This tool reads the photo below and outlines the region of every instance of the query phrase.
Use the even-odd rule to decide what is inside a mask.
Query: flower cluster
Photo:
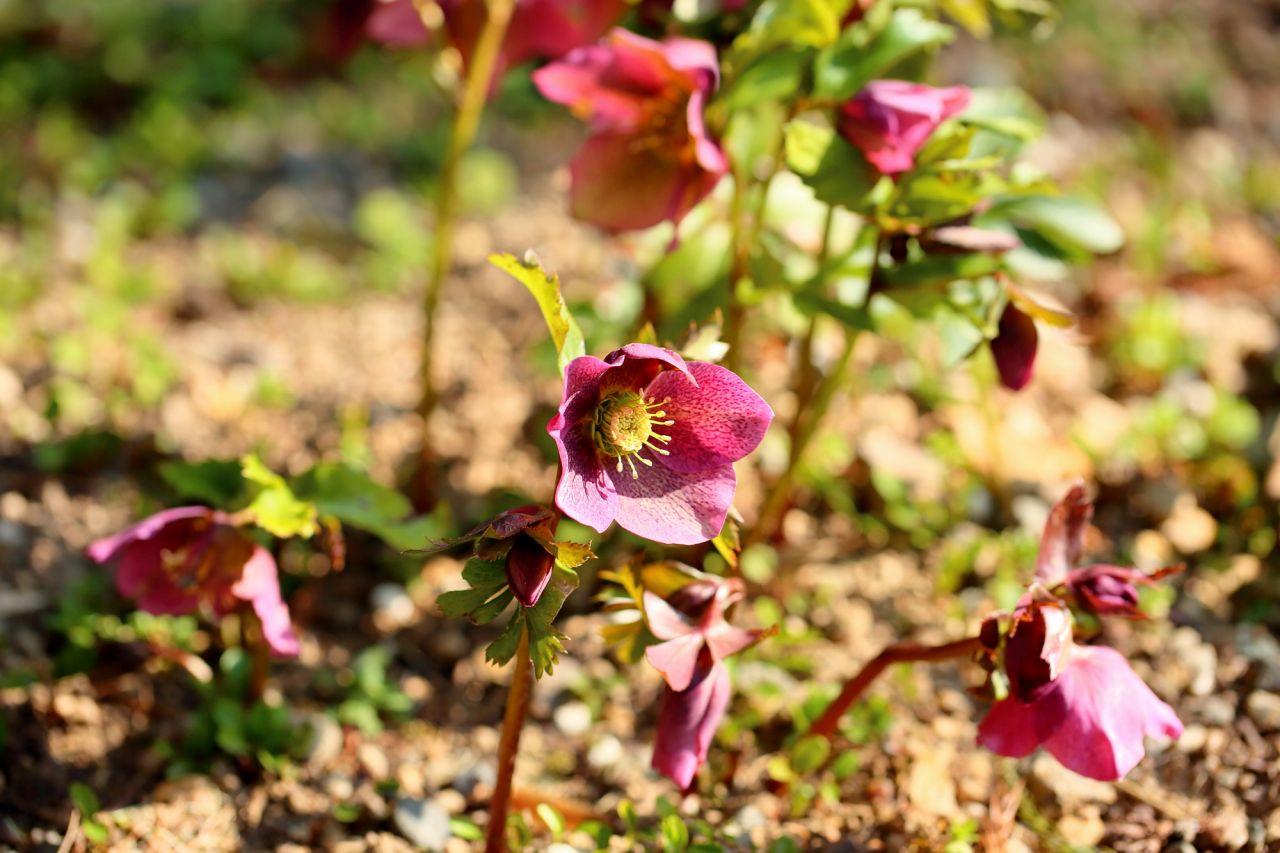
[[[1143,758],[1145,737],[1177,739],[1183,727],[1171,708],[1153,694],[1120,653],[1111,648],[1077,644],[1068,599],[1096,613],[1140,617],[1136,585],[1155,580],[1135,570],[1102,565],[1076,569],[1092,509],[1082,485],[1076,485],[1051,511],[1042,539],[1033,585],[1014,613],[1003,643],[1003,661],[1009,695],[994,704],[979,726],[978,742],[998,754],[1022,758],[1042,745],[1067,768],[1093,779],[1118,780]]]
[[[756,449],[774,415],[766,402],[729,369],[711,363],[686,361],[674,351],[649,344],[631,343],[601,359],[583,355],[567,365],[562,403],[547,427],[558,448],[561,470],[555,503],[568,516],[603,533],[614,521],[634,534],[666,544],[695,544],[713,539],[722,528],[737,485],[733,463]]]
[[[299,644],[281,593],[276,564],[270,552],[256,542],[225,513],[200,506],[189,506],[160,511],[116,535],[93,542],[86,551],[98,564],[117,562],[116,585],[122,595],[138,601],[138,606],[149,613],[174,615],[194,612],[203,606],[219,617],[248,604],[261,622],[264,638],[276,655],[296,656]]]

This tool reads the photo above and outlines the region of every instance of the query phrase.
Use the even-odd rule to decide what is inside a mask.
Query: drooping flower
[[[599,44],[581,47],[534,73],[534,82],[546,98],[565,105],[593,126],[593,133],[570,162],[572,215],[609,231],[642,229],[666,220],[677,222],[712,190],[729,168],[725,155],[704,125],[703,108],[718,84],[719,70],[714,47],[706,42],[675,37],[659,42],[616,28]]]
[[[155,514],[115,535],[91,543],[86,553],[99,564],[117,561],[116,585],[122,595],[137,600],[139,607],[147,612],[171,615],[191,613],[203,605],[210,607],[216,616],[250,605],[261,621],[265,640],[277,655],[297,655],[298,641],[291,624],[289,612],[281,594],[276,563],[270,552],[233,524],[229,515],[202,506],[173,508]]]
[[[1010,301],[1002,312],[996,337],[991,340],[990,345],[999,376],[1003,385],[1011,390],[1018,391],[1025,387],[1032,378],[1038,345],[1038,333],[1033,319]]]
[[[1090,778],[1107,781],[1121,779],[1144,757],[1144,737],[1177,739],[1184,728],[1171,708],[1152,693],[1117,650],[1098,646],[1075,646],[1070,649],[1062,670],[1040,695],[1031,702],[1023,702],[1012,695],[994,704],[979,726],[978,742],[995,753],[1011,757],[1024,757],[1042,745],[1066,768]]]
[[[1073,570],[1067,574],[1065,582],[1068,591],[1080,607],[1099,615],[1113,615],[1133,619],[1146,619],[1139,606],[1139,587],[1154,584],[1163,577],[1181,570],[1181,566],[1167,567],[1148,574],[1137,569],[1101,564]]]
[[[534,59],[555,59],[582,45],[596,41],[622,16],[627,0],[517,0],[497,61],[494,78],[500,78],[507,69]],[[421,8],[435,6],[450,44],[460,52],[465,66],[469,65],[488,14],[484,0],[438,0],[430,5],[417,0],[385,0],[374,4],[365,24],[365,31],[371,39],[395,47],[415,47],[429,43],[433,34],[424,22]]]
[[[883,174],[894,176],[912,170],[917,153],[942,122],[963,110],[970,101],[970,90],[962,86],[939,88],[898,80],[877,80],[869,83],[855,96],[840,108],[837,123],[840,134],[861,151],[867,160]]]
[[[665,544],[694,544],[715,538],[722,527],[737,485],[732,464],[756,449],[772,419],[772,410],[745,382],[723,366],[702,362],[686,363],[675,351],[633,342],[602,359],[586,356],[575,359],[566,368],[563,401],[547,428],[557,445],[562,469],[555,502],[566,515],[603,533],[613,522],[642,537]]]
[[[699,768],[705,763],[711,742],[727,708],[731,693],[730,675],[723,660],[760,640],[761,632],[736,628],[725,620],[725,610],[744,595],[741,580],[719,578],[696,581],[677,590],[667,601],[652,592],[644,593],[644,608],[650,631],[663,642],[645,649],[646,660],[662,673],[667,684],[660,702],[652,766],[685,790],[690,788]]]

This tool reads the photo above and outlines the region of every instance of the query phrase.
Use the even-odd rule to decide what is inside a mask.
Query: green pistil
[[[668,443],[671,437],[656,433],[653,428],[673,425],[674,421],[666,419],[666,412],[660,408],[670,400],[656,401],[651,398],[647,400],[634,391],[619,391],[606,396],[598,405],[592,419],[592,436],[596,445],[603,454],[617,459],[617,472],[622,473],[624,461],[629,465],[633,479],[639,478],[635,460],[651,467],[652,461],[640,455],[646,449],[664,456],[670,452],[653,442]]]

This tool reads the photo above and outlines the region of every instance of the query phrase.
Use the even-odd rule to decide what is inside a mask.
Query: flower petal
[[[645,648],[645,656],[649,663],[661,673],[672,690],[681,691],[688,688],[693,678],[700,655],[704,647],[702,636],[695,632]]]
[[[643,597],[645,617],[650,630],[659,640],[670,640],[691,634],[698,634],[698,629],[664,599],[652,591],[645,591]]]
[[[1079,560],[1083,551],[1084,536],[1092,516],[1093,509],[1084,483],[1075,483],[1057,504],[1051,509],[1044,528],[1036,561],[1035,578],[1045,588],[1052,589],[1065,581],[1069,571]]]
[[[270,552],[261,546],[255,546],[249,558],[244,565],[241,577],[230,588],[232,595],[251,604],[262,625],[264,639],[275,654],[281,656],[296,656],[299,649],[299,643],[292,626],[288,608],[281,595],[277,566]]]
[[[561,467],[561,473],[556,492],[556,506],[571,518],[602,533],[611,525],[617,512],[617,496],[611,481],[600,464],[596,447],[590,435],[589,424],[580,422],[562,430],[556,423],[563,422],[563,416],[556,414],[548,428],[557,445]]]
[[[662,407],[674,424],[659,430],[673,439],[665,447],[671,454],[663,460],[674,471],[693,472],[733,463],[751,453],[759,444],[773,419],[773,412],[767,403],[737,375],[723,366],[702,362],[693,362],[689,368],[697,383],[693,385],[672,374],[661,374],[649,385],[649,395],[658,400],[671,399]]]
[[[384,0],[374,4],[375,8],[371,13],[365,25],[365,30],[369,38],[391,47],[402,48],[416,47],[427,44],[431,39],[431,33],[424,23],[413,0]]]
[[[692,682],[686,690],[678,692],[669,689],[664,692],[660,704],[652,763],[653,768],[673,781],[684,791],[690,788],[698,770],[706,760],[711,742],[729,704],[732,689],[728,670],[723,664],[711,663],[709,655],[704,655]]]
[[[1036,713],[1033,706],[1023,703],[1011,696],[993,704],[979,726],[977,741],[980,745],[1000,755],[1016,758],[1026,757],[1040,745],[1035,726]]]
[[[736,486],[736,475],[729,465],[694,473],[676,472],[659,461],[650,466],[638,466],[638,476],[634,479],[625,465],[621,473],[611,468],[605,470],[617,494],[615,517],[620,526],[641,537],[664,544],[681,545],[695,544],[712,540],[722,529]]]
[[[735,627],[722,621],[705,632],[704,637],[707,646],[710,650],[714,659],[719,662],[752,646],[760,638],[760,632]]]
[[[1038,345],[1038,331],[1032,318],[1020,310],[1011,302],[1005,306],[999,322],[997,335],[990,341],[990,346],[1002,384],[1013,391],[1022,390],[1030,381],[1033,374]]]
[[[1090,778],[1106,781],[1117,780],[1127,774],[1144,756],[1144,737],[1177,739],[1184,729],[1173,710],[1156,696],[1138,676],[1119,652],[1108,647],[1080,647],[1059,679],[1057,688],[1035,704],[1044,708],[1037,712],[1056,716],[1062,721],[1044,741],[1045,748],[1067,768]]]
[[[211,522],[226,523],[228,518],[225,514],[203,506],[189,506],[169,509],[158,512],[138,522],[115,535],[94,541],[85,549],[89,557],[99,563],[109,562],[128,544],[153,538],[160,534],[174,524],[200,518],[208,518]]]

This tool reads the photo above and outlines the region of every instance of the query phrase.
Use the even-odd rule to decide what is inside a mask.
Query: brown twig
[[[527,626],[522,626],[520,639],[514,659],[514,670],[500,739],[496,783],[489,810],[489,822],[486,834],[485,853],[507,853],[506,823],[511,804],[514,769],[521,734],[531,699],[533,675],[529,649],[529,631]]]

